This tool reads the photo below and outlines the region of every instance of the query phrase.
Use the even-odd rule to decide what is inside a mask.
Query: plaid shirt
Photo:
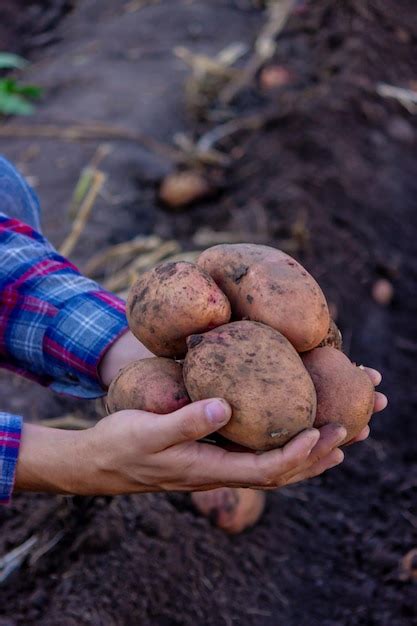
[[[116,338],[127,330],[124,302],[101,288],[93,281],[82,276],[74,265],[60,255],[40,233],[21,221],[0,213],[0,365],[48,386],[56,391],[80,397],[91,398],[101,396],[104,392],[99,380],[98,365],[103,355]],[[18,453],[22,421],[20,417],[0,412],[0,502],[8,502],[13,488],[15,469]]]

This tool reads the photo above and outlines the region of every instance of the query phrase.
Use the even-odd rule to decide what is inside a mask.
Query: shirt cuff
[[[0,412],[0,504],[9,504],[14,485],[18,455],[20,444],[22,424],[22,417]]]
[[[71,298],[62,306],[47,327],[43,340],[43,351],[45,368],[53,380],[51,388],[58,392],[79,397],[90,398],[100,397],[105,393],[99,377],[98,368],[102,358],[113,342],[128,330],[124,301],[104,290],[85,292]]]

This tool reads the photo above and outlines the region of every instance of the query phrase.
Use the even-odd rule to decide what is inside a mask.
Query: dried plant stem
[[[85,228],[89,217],[93,208],[98,195],[100,192],[105,182],[106,178],[105,173],[95,170],[92,177],[91,185],[84,199],[74,220],[71,232],[61,245],[59,252],[64,256],[69,256],[72,252]]]

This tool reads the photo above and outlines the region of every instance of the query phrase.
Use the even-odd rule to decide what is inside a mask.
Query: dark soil
[[[416,373],[417,335],[417,119],[398,102],[380,97],[375,88],[380,81],[410,89],[417,78],[417,11],[412,1],[374,0],[337,2],[322,0],[300,5],[279,40],[275,62],[292,70],[293,83],[272,94],[251,87],[235,101],[237,115],[276,111],[276,118],[257,133],[236,135],[221,147],[237,157],[220,196],[178,215],[165,212],[155,203],[155,187],[169,165],[136,147],[118,144],[104,165],[116,203],[103,200],[88,231],[88,246],[79,245],[75,259],[82,262],[93,248],[132,237],[133,232],[157,232],[194,248],[193,238],[204,226],[285,248],[298,257],[319,280],[334,308],[351,358],[383,370],[383,390],[390,396],[390,408],[374,419],[371,439],[347,450],[345,464],[321,478],[270,495],[267,513],[257,528],[230,539],[194,513],[185,495],[80,499],[21,495],[1,513],[0,555],[37,533],[41,546],[58,535],[56,546],[26,562],[2,587],[0,624],[85,625],[232,626],[409,626],[417,623],[417,571],[403,573],[400,564],[404,555],[417,546],[417,377]],[[168,142],[177,129],[195,128],[182,101],[184,69],[172,60],[172,47],[179,44],[213,54],[232,41],[252,42],[262,22],[262,13],[248,2],[159,2],[126,14],[125,2],[83,1],[55,32],[63,42],[36,53],[31,78],[51,88],[36,120],[98,119],[135,125]],[[37,184],[45,209],[45,231],[58,244],[68,228],[61,209],[68,202],[79,171],[95,151],[94,144],[31,143],[18,140],[0,144],[0,149],[21,165]],[[1,378],[2,407],[37,419],[87,405],[54,397],[26,382],[14,382],[16,392],[10,393],[10,376]],[[378,278],[387,278],[395,289],[392,303],[383,307],[372,299],[371,288]],[[81,52],[94,55],[94,66],[67,63]],[[123,52],[134,49],[142,64],[132,70],[135,61]],[[110,98],[115,88],[122,94],[116,103]]]
[[[60,20],[71,8],[73,3],[69,0],[2,0],[0,8],[0,50],[4,51],[25,54],[34,48],[48,45],[57,40],[54,28]]]

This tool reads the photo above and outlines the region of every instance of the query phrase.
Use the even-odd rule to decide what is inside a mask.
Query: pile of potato
[[[195,264],[184,262],[165,262],[141,276],[129,293],[127,315],[131,331],[157,357],[139,361],[122,370],[110,386],[107,401],[108,412],[129,408],[167,414],[193,401],[214,397],[223,397],[232,406],[232,419],[219,433],[229,440],[254,450],[266,450],[281,446],[305,428],[337,422],[347,427],[347,442],[362,430],[371,417],[374,401],[374,388],[368,376],[341,352],[341,334],[330,317],[326,299],[318,284],[300,264],[283,252],[270,247],[251,244],[217,245],[203,252]]]

